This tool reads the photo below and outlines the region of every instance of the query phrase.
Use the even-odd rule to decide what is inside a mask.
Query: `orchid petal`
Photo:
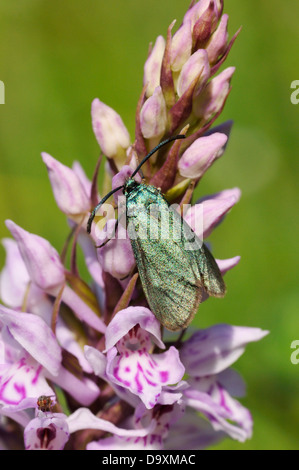
[[[64,268],[60,260],[59,254],[57,252],[50,244],[47,240],[37,235],[29,233],[10,220],[6,220],[6,225],[11,232],[18,244],[19,249],[31,279],[32,281],[42,289],[48,290],[59,287],[65,281],[64,272]]]
[[[269,333],[258,328],[241,327],[224,324],[219,324],[206,329],[195,332],[183,345],[181,349],[181,359],[186,368],[187,372],[192,376],[197,376],[202,377],[207,375],[216,374],[224,370],[236,361],[243,353],[247,344],[254,341],[258,341]]]
[[[29,352],[32,357],[55,376],[57,375],[60,367],[61,359],[61,350],[52,331],[42,319],[36,315],[28,313],[17,312],[0,305],[0,321],[4,323],[8,328],[13,337]]]
[[[59,413],[54,413],[49,416],[45,415],[34,419],[29,422],[24,431],[25,450],[40,450],[44,449],[51,450],[62,450],[69,438],[69,432],[65,414]]]

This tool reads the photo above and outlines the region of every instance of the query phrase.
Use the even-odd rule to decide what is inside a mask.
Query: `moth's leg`
[[[114,229],[113,232],[112,237],[107,239],[107,240],[100,245],[97,245],[96,248],[100,248],[104,246],[112,239],[113,239],[116,233],[116,231],[118,227],[119,222],[119,218],[118,218],[115,223]]]
[[[187,330],[187,328],[183,328],[180,333],[178,338],[175,343],[174,346],[178,348],[181,346],[183,337],[185,334]]]

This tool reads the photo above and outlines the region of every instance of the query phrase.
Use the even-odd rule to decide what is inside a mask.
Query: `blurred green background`
[[[230,36],[242,25],[243,29],[225,64],[238,67],[232,81],[233,88],[223,113],[216,123],[232,118],[235,122],[227,152],[206,175],[198,189],[198,196],[237,186],[243,190],[242,199],[211,237],[215,255],[220,258],[231,257],[240,254],[242,259],[238,267],[226,275],[228,294],[223,301],[211,299],[202,305],[196,320],[199,326],[204,327],[220,322],[260,327],[270,331],[270,335],[258,343],[249,345],[245,353],[235,365],[248,384],[247,397],[241,402],[251,410],[254,420],[254,437],[243,445],[228,439],[215,448],[238,449],[299,449],[299,366],[291,363],[291,341],[299,339],[298,244],[298,155],[299,107],[290,103],[291,81],[299,79],[298,34],[299,3],[295,0],[284,2],[277,0],[225,0],[225,12],[230,15],[229,28]],[[64,216],[57,210],[40,153],[44,150],[70,167],[74,159],[80,161],[90,178],[100,151],[90,127],[90,103],[96,96],[120,113],[133,138],[135,108],[142,86],[143,64],[147,56],[148,44],[160,34],[165,36],[168,25],[175,18],[180,22],[188,5],[188,0],[111,1],[55,0],[3,0],[0,5],[0,78],[5,84],[5,105],[0,105],[0,221],[9,218],[30,231],[45,237],[60,251],[68,232]],[[1,222],[0,236],[10,236],[5,224]],[[0,263],[4,264],[4,249],[0,250]]]

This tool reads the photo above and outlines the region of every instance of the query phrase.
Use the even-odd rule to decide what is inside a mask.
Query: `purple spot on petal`
[[[158,365],[156,361],[152,358],[153,366],[154,367]]]
[[[143,387],[139,379],[139,372],[137,372],[137,374],[135,376],[135,380],[137,387],[138,394],[139,393],[141,393],[143,389]]]
[[[42,370],[42,366],[39,366],[33,379],[32,380],[32,384],[35,384],[38,380],[40,374]]]
[[[21,395],[20,401],[26,397],[26,391],[24,385],[20,385],[16,383],[14,383],[14,388],[17,392],[17,393]]]
[[[119,375],[119,366],[115,366],[117,367],[114,367],[113,372],[114,377],[120,382],[123,383],[123,381],[121,377]]]
[[[220,389],[220,397],[221,395],[220,405],[226,410],[230,413],[231,413],[231,410],[227,405],[222,387]]]
[[[21,358],[21,361],[20,359],[18,368],[19,369],[25,365],[25,358]]]
[[[154,387],[158,386],[157,385],[157,383],[151,381],[145,376],[144,376],[148,384]]]
[[[168,371],[160,371],[160,376],[161,382],[167,382],[168,378],[169,378],[169,374]]]

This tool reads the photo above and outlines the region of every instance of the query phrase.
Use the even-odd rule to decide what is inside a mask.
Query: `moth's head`
[[[127,179],[123,187],[123,194],[129,194],[133,189],[137,187],[140,183],[139,183],[133,178],[131,177]]]
[[[132,174],[123,186],[119,186],[108,193],[97,205],[92,211],[88,220],[87,225],[87,232],[90,233],[91,231],[91,225],[93,221],[97,211],[102,205],[103,203],[107,201],[110,196],[116,192],[122,189],[125,196],[129,195],[140,183],[134,180],[134,176],[138,173],[143,164],[156,152],[162,147],[167,144],[177,139],[181,139],[185,138],[185,135],[178,135],[167,139],[161,142],[144,157]]]

